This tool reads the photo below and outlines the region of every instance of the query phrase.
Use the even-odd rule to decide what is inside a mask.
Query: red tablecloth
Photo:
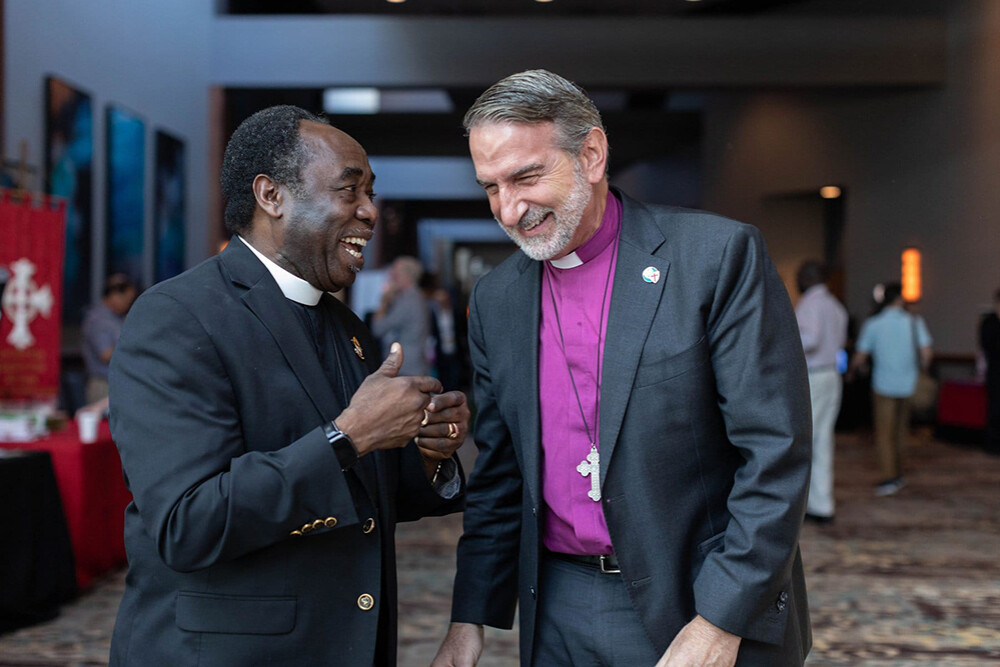
[[[120,460],[106,421],[102,421],[99,427],[98,439],[95,443],[84,444],[80,442],[75,422],[71,422],[62,430],[37,441],[20,443],[0,442],[0,447],[33,451],[43,450],[50,453],[74,551],[78,586],[83,589],[89,586],[94,578],[126,562],[123,538],[125,506],[132,500],[123,480]]]
[[[948,380],[941,383],[938,398],[937,421],[939,425],[976,429],[982,429],[986,427],[987,402],[984,384],[979,382],[958,380]]]

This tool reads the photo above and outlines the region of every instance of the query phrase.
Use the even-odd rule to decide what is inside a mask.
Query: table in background
[[[76,423],[71,421],[61,430],[35,441],[23,443],[0,443],[1,448],[49,452],[60,494],[75,558],[77,583],[81,590],[89,587],[95,577],[126,563],[123,537],[125,508],[132,498],[124,483],[119,456],[114,444],[106,421],[100,422],[97,441],[93,443],[80,443]]]
[[[53,618],[58,614],[59,604],[73,598],[77,594],[73,554],[49,453],[40,451],[6,452],[0,458],[0,545],[0,633]]]
[[[942,425],[976,429],[984,429],[986,425],[987,407],[987,401],[984,383],[968,380],[947,380],[941,383],[938,396],[937,417],[938,424]]]

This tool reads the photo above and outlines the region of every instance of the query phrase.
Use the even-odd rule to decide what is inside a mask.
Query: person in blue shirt
[[[104,284],[101,301],[87,311],[82,324],[82,356],[85,364],[87,379],[85,398],[88,405],[100,401],[108,396],[108,373],[112,354],[120,336],[123,322],[137,296],[136,286],[127,275],[120,273],[109,275]]]
[[[907,312],[900,283],[885,284],[883,299],[885,306],[879,313],[866,320],[861,329],[849,372],[853,373],[871,357],[873,363],[872,380],[875,440],[882,480],[876,487],[875,495],[885,496],[897,493],[904,485],[902,470],[902,448],[910,417],[910,400],[915,391],[920,371],[929,367],[932,356],[932,338],[922,317]]]

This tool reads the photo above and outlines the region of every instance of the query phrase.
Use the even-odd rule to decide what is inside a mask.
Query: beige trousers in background
[[[902,476],[902,451],[910,420],[910,397],[899,398],[884,396],[873,392],[875,443],[882,477],[881,481],[891,480]]]

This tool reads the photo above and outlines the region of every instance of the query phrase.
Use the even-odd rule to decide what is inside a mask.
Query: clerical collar
[[[294,275],[262,254],[241,236],[237,237],[259,258],[275,280],[284,296],[294,302],[309,306],[314,306],[318,304],[322,295],[323,291],[316,288],[306,281]]]
[[[570,269],[580,266],[598,256],[616,238],[621,219],[621,204],[609,189],[607,196],[605,211],[600,226],[593,236],[573,252],[561,258],[548,261],[551,266],[558,269]]]

